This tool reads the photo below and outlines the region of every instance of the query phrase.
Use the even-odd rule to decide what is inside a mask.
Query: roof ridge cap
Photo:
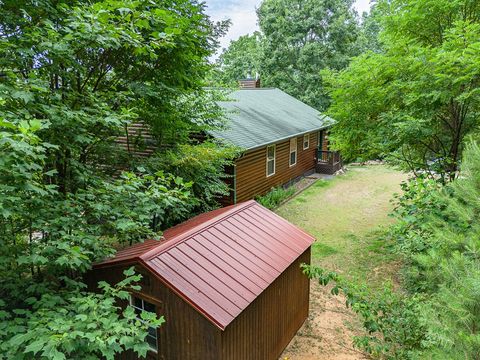
[[[145,262],[150,260],[156,256],[162,253],[171,249],[199,232],[216,225],[219,221],[231,216],[249,207],[253,206],[258,203],[252,199],[248,201],[240,204],[227,211],[216,216],[206,222],[207,223],[200,224],[185,232],[177,235],[142,254],[137,258]]]

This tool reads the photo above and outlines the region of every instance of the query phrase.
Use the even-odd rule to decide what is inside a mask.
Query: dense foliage
[[[375,11],[380,28],[381,51],[367,52],[354,59],[346,70],[325,74],[331,91],[332,105],[328,112],[338,121],[332,138],[335,145],[348,160],[384,157],[412,171],[427,172],[432,176],[439,174],[445,180],[453,179],[458,168],[464,138],[478,126],[480,97],[479,89],[480,69],[480,5],[479,1],[461,0],[455,1],[443,0],[419,1],[415,0],[378,1]]]
[[[334,283],[330,293],[337,295],[342,292],[346,299],[346,306],[350,308],[361,317],[364,334],[354,336],[353,341],[355,346],[376,358],[385,359],[405,359],[414,358],[426,338],[425,330],[419,318],[420,310],[419,304],[422,299],[421,295],[409,296],[394,291],[391,284],[387,283],[382,290],[372,291],[367,285],[353,283],[341,275],[316,266],[302,265],[303,271],[309,277],[317,280],[321,285],[325,286],[332,282]]]
[[[134,167],[129,169],[125,154],[114,142],[131,122],[143,121],[151,127],[160,150],[179,146],[188,141],[188,135],[219,123],[220,112],[211,93],[203,90],[203,79],[209,67],[207,59],[213,51],[223,27],[212,24],[204,12],[204,5],[194,0],[166,1],[20,1],[0,1],[0,354],[9,359],[51,358],[56,359],[74,358],[78,359],[113,358],[115,354],[130,349],[143,356],[149,348],[144,341],[148,326],[159,326],[163,320],[144,313],[143,322],[137,321],[130,306],[121,312],[115,305],[117,300],[125,300],[139,278],[131,270],[125,273],[126,279],[117,285],[102,283],[96,295],[84,285],[83,276],[92,263],[112,254],[115,248],[160,235],[160,230],[189,216],[200,203],[191,190],[194,184],[160,168]]]
[[[306,103],[320,110],[325,110],[329,103],[320,71],[325,68],[342,69],[347,65],[351,56],[358,54],[354,46],[358,35],[358,26],[354,12],[352,8],[353,0],[337,0],[329,1],[307,0],[299,2],[295,0],[264,0],[258,10],[259,25],[265,38],[264,43],[264,55],[261,72],[262,77],[266,86],[277,87]]]
[[[403,260],[403,284],[405,292],[393,292],[387,289],[383,293],[373,292],[352,284],[336,274],[314,267],[305,267],[307,274],[325,284],[332,280],[336,282],[332,292],[343,291],[347,298],[347,304],[362,316],[367,335],[356,339],[356,345],[381,358],[420,359],[426,358],[441,359],[477,359],[480,355],[480,343],[478,332],[480,321],[480,240],[480,225],[478,221],[480,192],[480,146],[472,141],[466,148],[463,158],[460,177],[443,187],[430,179],[416,178],[404,185],[404,192],[398,199],[395,215],[399,221],[390,229],[390,235],[396,244],[395,251]]]
[[[342,276],[317,267],[305,267],[305,272],[325,285],[333,280],[332,293],[344,292],[349,306],[361,316],[366,333],[355,339],[355,345],[378,358],[405,359],[480,359],[478,328],[480,321],[480,266],[479,247],[480,150],[476,142],[465,147],[465,139],[478,130],[480,123],[480,2],[476,0],[381,0],[376,2],[369,16],[364,16],[359,25],[348,1],[304,1],[264,0],[258,10],[260,34],[244,37],[224,51],[218,63],[225,81],[233,83],[241,74],[260,72],[263,85],[278,87],[320,110],[326,109],[337,122],[329,138],[347,160],[383,158],[411,172],[412,177],[403,187],[394,215],[397,221],[387,234],[394,244],[395,254],[403,261],[401,290],[388,285],[380,292],[352,283]],[[273,204],[277,194],[273,193],[261,200]]]
[[[238,149],[234,147],[226,147],[213,140],[196,145],[186,144],[182,144],[165,152],[151,157],[146,165],[150,170],[154,172],[160,169],[176,176],[192,184],[191,191],[197,200],[193,209],[193,212],[197,213],[211,210],[219,206],[219,202],[221,198],[229,195],[230,189],[228,184],[232,175],[227,175],[226,170],[233,165],[233,159],[238,153]]]

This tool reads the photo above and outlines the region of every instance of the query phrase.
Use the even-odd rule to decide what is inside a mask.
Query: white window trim
[[[290,138],[289,147],[289,167],[295,166],[297,164],[298,150],[298,142],[296,137],[291,139]],[[295,161],[292,165],[291,160],[291,154],[294,153],[295,153]],[[296,141],[295,142],[295,148],[293,152],[292,150],[292,140]]]
[[[303,150],[305,150],[309,149],[310,139],[310,134],[305,134],[303,137]],[[305,148],[305,142],[307,143],[307,145]],[[305,141],[305,137],[308,140],[306,141]]]
[[[266,176],[267,178],[272,176],[275,175],[276,169],[276,145],[274,144],[275,145],[270,145],[266,147]],[[269,161],[273,160],[273,173],[269,174],[268,171],[268,167]],[[269,159],[268,153],[268,149],[270,148],[273,147],[273,153],[274,151],[273,159],[271,158]]]
[[[154,305],[156,307],[158,306],[150,301],[146,300],[141,297],[134,294],[130,294],[130,307],[131,305],[134,309],[138,309],[144,311],[144,309],[139,308],[134,305],[134,297],[138,298],[138,299],[142,300],[142,305],[144,301],[150,302],[149,303]],[[153,348],[147,343],[149,346],[149,351],[156,353],[158,353],[158,337],[157,328],[155,328],[156,334],[155,339],[156,337],[156,345],[157,345],[156,349]],[[143,322],[143,320],[142,319],[137,317],[138,320]]]

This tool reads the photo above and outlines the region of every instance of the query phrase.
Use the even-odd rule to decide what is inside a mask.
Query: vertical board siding
[[[142,266],[136,266],[136,271],[144,276],[141,282],[142,289],[138,296],[157,305],[157,315],[163,315],[167,321],[157,330],[159,353],[149,352],[146,359],[177,360],[272,360],[277,359],[307,318],[309,309],[309,280],[300,270],[301,263],[310,263],[310,246],[222,332],[161,282]],[[92,291],[97,282],[102,280],[112,284],[119,282],[124,278],[122,271],[131,266],[122,266],[93,270],[87,276],[87,282]],[[131,351],[115,357],[120,360],[130,360],[139,359]]]
[[[309,306],[309,280],[302,272],[299,266],[303,263],[310,263],[310,248],[309,248],[294,262],[253,302],[229,325],[221,335],[222,354],[219,359],[226,360],[276,360],[281,354],[308,316]]]
[[[157,305],[157,314],[165,317],[166,321],[157,331],[158,341],[158,353],[148,352],[147,359],[172,360],[220,360],[220,330],[155,277],[147,270],[141,266],[137,266],[136,271],[144,276],[141,282],[142,288],[138,295]],[[130,266],[118,266],[105,269],[93,270],[87,277],[89,286],[92,290],[95,284],[101,280],[114,284],[124,279],[123,271]],[[135,360],[139,358],[133,353],[128,352],[115,357],[120,360]],[[125,303],[120,305],[125,306]]]
[[[289,154],[290,139],[281,142],[276,144],[275,169],[275,174],[268,177],[266,175],[266,146],[246,153],[243,157],[239,158],[236,162],[236,201],[240,202],[252,199],[256,196],[263,195],[269,191],[274,187],[282,185],[314,169],[317,147],[318,131],[309,134],[309,148],[303,151],[303,136],[297,137],[297,163],[293,166],[289,166]]]
[[[220,330],[156,278],[153,278],[152,287],[149,289],[154,298],[161,299],[164,304],[164,314],[166,321],[158,330],[159,342],[159,348],[158,359],[165,360],[179,360],[190,359],[194,360],[219,359]],[[142,294],[145,290],[146,289],[142,289]]]

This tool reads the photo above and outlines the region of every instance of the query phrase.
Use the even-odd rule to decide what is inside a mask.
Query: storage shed
[[[300,264],[310,262],[310,247],[315,238],[253,201],[249,201],[200,215],[166,231],[162,241],[149,240],[118,252],[116,256],[95,265],[89,276],[90,284],[102,280],[113,283],[121,280],[123,270],[133,265],[143,275],[141,292],[132,292],[131,304],[136,308],[154,312],[165,317],[166,321],[160,328],[151,330],[147,339],[151,349],[147,358],[154,359],[244,360],[253,359],[265,360],[278,358],[307,317],[309,306],[309,280],[301,271]],[[136,358],[129,354],[124,354],[123,358]]]

